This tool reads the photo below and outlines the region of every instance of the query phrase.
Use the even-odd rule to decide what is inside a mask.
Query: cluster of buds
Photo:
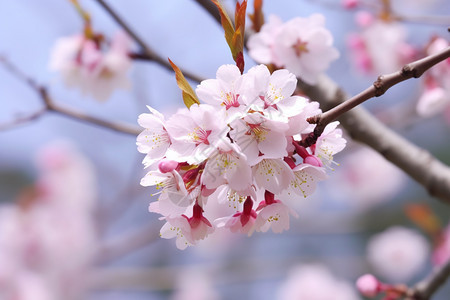
[[[192,105],[187,109],[182,109],[168,119],[154,109],[149,107],[151,114],[140,114],[138,122],[144,129],[137,139],[138,151],[147,154],[143,162],[149,171],[140,182],[144,186],[155,186],[160,189],[158,201],[150,203],[149,211],[161,214],[166,223],[160,231],[163,238],[176,238],[178,248],[183,249],[198,242],[219,228],[250,235],[255,231],[267,231],[280,232],[289,228],[289,215],[297,215],[287,203],[309,196],[315,190],[317,182],[326,178],[326,171],[333,162],[333,155],[343,149],[346,143],[337,122],[330,123],[314,145],[306,148],[301,145],[301,141],[312,132],[315,126],[308,123],[306,119],[321,112],[318,104],[300,96],[293,96],[297,82],[296,76],[285,70],[277,70],[271,74],[265,65],[254,66],[244,75],[235,65],[224,65],[217,70],[217,78],[203,81],[196,89],[196,95],[205,103]]]

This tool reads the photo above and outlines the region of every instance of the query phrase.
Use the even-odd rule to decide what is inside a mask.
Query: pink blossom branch
[[[142,131],[136,126],[105,120],[89,115],[75,109],[55,103],[50,97],[47,91],[46,87],[40,85],[32,78],[28,76],[17,68],[4,58],[0,57],[0,62],[9,72],[25,83],[38,93],[44,105],[42,109],[25,117],[18,118],[9,123],[0,124],[0,130],[4,130],[12,128],[22,124],[30,122],[35,120],[48,112],[54,112],[79,121],[97,125],[101,127],[128,134],[135,136],[139,134]]]
[[[116,21],[118,25],[120,25],[141,48],[141,52],[137,53],[131,53],[130,56],[131,58],[141,60],[148,61],[152,61],[162,66],[169,71],[173,72],[172,68],[168,61],[160,56],[148,46],[146,42],[121,18],[104,0],[96,0],[101,7]],[[202,82],[203,78],[185,70],[182,71],[185,77],[197,82]]]
[[[418,78],[426,71],[438,63],[450,57],[450,47],[449,47],[439,53],[429,56],[406,65],[399,71],[389,74],[379,76],[377,80],[370,87],[353,97],[345,101],[322,114],[308,119],[311,124],[317,124],[313,134],[309,138],[302,141],[303,146],[308,147],[315,143],[317,139],[321,134],[326,126],[337,118],[351,109],[372,98],[381,96],[391,87],[403,81],[413,78]]]
[[[380,76],[374,85],[351,99],[346,104],[342,104],[348,96],[330,77],[323,76],[315,87],[299,81],[298,86],[309,98],[319,102],[324,110],[330,110],[337,106],[344,105],[324,115],[312,118],[313,123],[319,123],[320,119],[322,125],[318,124],[316,131],[305,143],[310,145],[314,143],[323,131],[325,125],[337,118],[353,139],[368,145],[402,170],[427,189],[428,193],[445,202],[450,204],[450,168],[436,159],[427,151],[413,144],[384,125],[365,109],[361,107],[354,107],[373,97],[377,97],[381,95],[394,85],[409,78],[417,77],[437,63],[449,57],[449,48],[439,54],[417,61],[405,66],[401,71],[383,76]]]
[[[433,273],[428,277],[411,288],[407,292],[408,296],[405,300],[426,300],[430,299],[433,294],[445,283],[450,275],[450,259],[445,264],[435,269]]]
[[[368,145],[402,170],[427,189],[431,195],[447,203],[450,203],[450,168],[435,158],[427,151],[413,144],[384,125],[365,109],[361,107],[357,107],[338,117],[338,119],[353,139]],[[318,84],[314,86],[310,86],[300,82],[301,89],[312,99],[319,102],[324,110],[332,108],[345,100],[346,96],[337,84],[329,78],[325,76],[320,79]]]

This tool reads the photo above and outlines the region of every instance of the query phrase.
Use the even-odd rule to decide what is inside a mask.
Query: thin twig
[[[4,131],[12,129],[19,126],[33,121],[38,119],[39,118],[47,112],[47,109],[45,107],[37,111],[26,116],[21,116],[17,118],[16,117],[13,121],[9,122],[0,123],[0,131]]]
[[[130,53],[130,57],[133,59],[137,60],[150,61],[154,61],[158,63],[165,68],[172,72],[173,72],[173,70],[169,63],[163,60],[159,61],[155,61],[153,57],[149,56],[145,53]],[[183,69],[182,72],[185,77],[193,81],[198,82],[205,80],[206,79],[193,73]]]
[[[117,237],[113,239],[103,242],[97,251],[96,264],[103,264],[108,263],[114,261],[139,249],[148,245],[154,241],[158,240],[159,236],[159,231],[155,230],[155,224],[152,222],[148,223],[148,224],[141,226],[126,233],[121,234]]]
[[[96,0],[106,11],[134,40],[141,48],[141,53],[134,53],[130,54],[131,58],[155,62],[162,66],[169,71],[173,72],[172,68],[168,61],[160,56],[148,46],[146,42],[114,11],[105,1],[101,0]],[[183,70],[185,77],[197,82],[201,82],[202,78],[190,72]]]
[[[25,83],[31,88],[38,93],[44,105],[40,110],[25,117],[18,118],[8,123],[0,124],[0,130],[6,130],[35,120],[48,112],[55,112],[79,121],[97,125],[101,127],[111,129],[115,131],[125,133],[130,135],[137,136],[142,131],[138,127],[122,123],[105,120],[89,115],[75,109],[55,103],[48,94],[46,87],[39,84],[32,78],[24,73],[6,59],[4,57],[0,57],[0,63],[13,75]]]
[[[446,16],[430,15],[414,15],[416,16],[410,15],[403,15],[395,14],[393,18],[398,21],[410,23],[415,23],[432,25],[441,26],[449,26],[450,24],[450,17]]]
[[[317,139],[322,133],[326,126],[337,118],[351,109],[372,98],[381,96],[391,87],[403,81],[413,78],[418,78],[426,71],[438,63],[450,57],[450,47],[449,47],[434,55],[432,55],[406,65],[399,71],[389,74],[379,76],[377,80],[370,87],[353,97],[331,109],[320,115],[318,115],[308,119],[311,124],[317,124],[313,134],[311,135],[301,143],[305,148],[315,143]]]
[[[398,167],[427,189],[429,194],[447,203],[450,203],[450,168],[436,159],[427,151],[415,145],[393,131],[378,120],[364,108],[359,106],[340,116],[338,120],[347,131],[352,139],[364,143],[372,148]],[[326,76],[322,76],[316,85],[312,86],[299,82],[299,85],[302,90],[309,98],[319,102],[324,110],[330,109],[344,101],[347,97],[344,91],[332,80]]]
[[[433,273],[428,277],[424,280],[418,283],[412,288],[408,292],[408,297],[404,300],[426,300],[430,299],[433,294],[445,283],[450,275],[450,259],[445,264],[435,269]]]

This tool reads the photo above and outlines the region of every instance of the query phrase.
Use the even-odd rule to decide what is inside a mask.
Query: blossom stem
[[[444,284],[450,275],[450,258],[445,264],[435,269],[433,273],[428,277],[411,288],[407,291],[408,297],[404,300],[426,300],[430,299],[433,294]]]

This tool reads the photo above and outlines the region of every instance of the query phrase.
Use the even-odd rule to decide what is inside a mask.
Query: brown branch
[[[35,120],[48,112],[55,112],[79,121],[97,125],[101,127],[110,129],[116,131],[136,136],[142,131],[136,126],[128,125],[128,124],[109,121],[98,118],[84,113],[75,109],[57,104],[52,100],[48,94],[46,87],[40,85],[32,78],[28,76],[4,58],[0,56],[0,63],[13,75],[25,83],[38,93],[44,105],[42,109],[25,117],[18,118],[9,123],[0,124],[0,130],[6,130]]]
[[[134,53],[130,54],[131,58],[136,59],[155,62],[171,72],[174,72],[168,61],[160,56],[148,46],[144,40],[114,11],[104,0],[96,0],[106,11],[133,39],[140,47],[142,52],[138,53]],[[185,77],[197,82],[201,82],[202,78],[194,74],[187,71],[183,70]]]
[[[384,125],[365,109],[361,107],[357,107],[338,117],[338,120],[353,139],[368,145],[402,170],[427,189],[430,194],[442,200],[447,203],[450,203],[450,168],[434,158],[430,153],[419,147],[413,144]],[[307,96],[312,99],[319,102],[324,110],[330,109],[344,101],[346,95],[334,81],[323,75],[316,86],[310,86],[303,83],[299,82],[300,87]]]
[[[151,61],[155,61],[153,57],[149,56],[145,53],[131,53],[129,54],[131,58],[136,60]],[[198,83],[206,79],[186,70],[182,70],[183,75],[187,78]],[[170,66],[169,62],[163,61],[157,61],[160,65],[173,72],[173,70]]]
[[[430,299],[433,294],[445,283],[450,275],[450,259],[445,264],[441,266],[434,270],[432,274],[424,280],[418,283],[413,287],[408,290],[408,297],[404,300],[426,300]]]
[[[218,9],[216,5],[210,0],[194,0],[204,9],[215,19],[218,24],[221,24],[221,17]]]
[[[141,225],[137,228],[130,231],[122,234],[117,237],[107,241],[104,241],[97,250],[97,253],[95,261],[96,264],[105,264],[112,261],[116,260],[137,250],[143,247],[147,246],[159,238],[159,231],[155,230],[155,225],[152,221],[151,223],[145,225]]]
[[[432,25],[441,26],[448,26],[450,23],[450,17],[446,16],[432,15],[417,15],[413,16],[394,14],[393,18],[397,21],[411,23],[415,23]]]
[[[364,102],[374,97],[378,97],[384,94],[391,87],[403,81],[413,78],[418,78],[426,71],[438,63],[450,57],[450,47],[449,47],[439,53],[424,58],[406,65],[399,71],[389,74],[379,76],[377,80],[370,87],[353,97],[320,115],[315,116],[307,120],[312,124],[317,124],[313,134],[302,142],[302,146],[307,147],[315,143],[317,139],[323,131],[327,124],[333,121],[338,117]]]

